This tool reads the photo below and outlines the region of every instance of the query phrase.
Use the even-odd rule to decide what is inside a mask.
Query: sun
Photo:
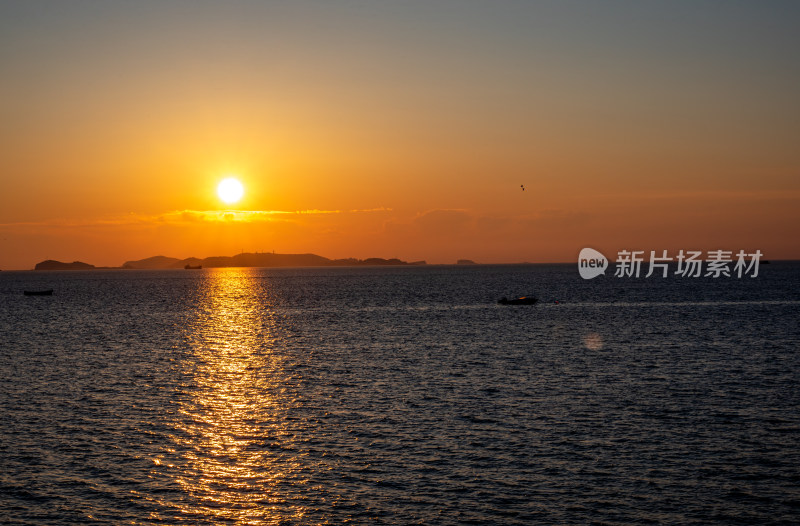
[[[237,202],[244,196],[244,187],[235,177],[228,177],[221,181],[217,187],[217,194],[221,200],[228,204],[232,204]]]

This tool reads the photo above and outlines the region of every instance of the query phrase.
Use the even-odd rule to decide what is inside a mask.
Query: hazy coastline
[[[138,260],[127,261],[119,266],[107,266],[99,267],[82,261],[64,262],[53,260],[46,260],[36,264],[33,270],[95,270],[112,269],[135,270],[160,269],[183,269],[238,267],[315,267],[338,266],[385,266],[426,265],[426,261],[417,261],[409,262],[394,258],[387,259],[374,257],[363,259],[353,258],[331,259],[311,253],[301,254],[280,254],[272,253],[242,253],[232,256],[214,256],[203,258],[192,257],[181,259],[159,255]]]

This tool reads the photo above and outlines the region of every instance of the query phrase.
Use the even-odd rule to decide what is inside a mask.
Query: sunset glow
[[[0,524],[575,524],[799,523],[800,378],[800,1],[462,0],[231,0],[0,0],[0,446]]]
[[[0,6],[0,49],[11,50],[0,63],[3,86],[0,170],[0,269],[25,269],[46,258],[109,265],[162,252],[182,257],[227,254],[247,248],[348,257],[388,257],[450,264],[463,257],[489,263],[573,261],[584,245],[609,253],[622,249],[760,250],[771,259],[800,258],[795,232],[800,220],[800,151],[796,146],[800,119],[800,63],[787,51],[798,46],[798,4],[701,5],[560,3],[367,3],[355,10],[338,4],[246,3],[230,7],[215,3],[95,3],[76,1],[66,21],[61,9],[42,9],[27,1]],[[217,222],[213,231],[199,219],[233,204],[270,220]],[[246,186],[219,182],[230,173]],[[341,212],[301,214],[307,210]]]

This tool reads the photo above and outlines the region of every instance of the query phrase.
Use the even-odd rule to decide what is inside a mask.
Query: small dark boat
[[[188,265],[185,265],[184,269],[189,270],[193,270],[202,269],[202,265],[197,265],[195,266],[187,264]]]
[[[50,289],[46,290],[26,290],[24,291],[24,295],[29,296],[48,296],[53,294],[53,289]]]
[[[539,301],[536,297],[528,296],[521,297],[509,299],[504,297],[498,300],[498,304],[505,305],[531,305],[535,304]]]

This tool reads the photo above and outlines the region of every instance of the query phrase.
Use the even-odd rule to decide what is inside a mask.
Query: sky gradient
[[[483,262],[572,262],[586,245],[613,255],[617,250],[761,250],[769,259],[800,259],[800,60],[800,2],[692,2],[364,1],[274,2],[10,2],[0,1],[0,269],[27,269],[45,258],[112,266],[157,254],[175,257],[230,255],[243,251],[312,252],[328,257],[380,257],[448,263],[464,257]],[[245,198],[233,207],[216,197],[216,184],[228,174],[236,174],[246,187]]]

